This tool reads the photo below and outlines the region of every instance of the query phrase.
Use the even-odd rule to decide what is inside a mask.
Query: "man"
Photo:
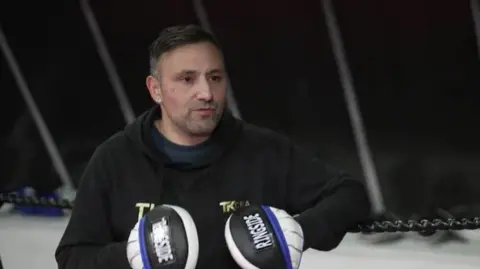
[[[310,248],[327,251],[337,247],[349,228],[368,217],[370,206],[363,184],[344,174],[331,170],[317,160],[297,149],[289,139],[266,129],[260,128],[235,119],[226,108],[225,96],[227,85],[225,68],[220,48],[212,36],[196,26],[174,26],[164,30],[150,47],[151,74],[146,78],[146,85],[156,105],[131,124],[98,147],[85,171],[78,190],[70,221],[56,252],[59,269],[127,269],[126,246],[129,233],[138,220],[157,205],[166,204],[179,205],[190,213],[197,227],[200,250],[197,268],[236,268],[225,244],[223,228],[229,215],[240,207],[251,205],[266,205],[286,210],[290,215],[296,215],[305,237],[305,249]]]

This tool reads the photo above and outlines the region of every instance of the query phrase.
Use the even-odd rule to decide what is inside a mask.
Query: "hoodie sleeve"
[[[126,242],[114,242],[114,238],[112,232],[112,227],[109,218],[109,191],[105,168],[104,164],[106,160],[106,149],[100,146],[93,155],[82,177],[77,193],[70,219],[55,253],[56,260],[59,269],[130,269],[126,254]]]
[[[364,184],[345,173],[332,169],[318,159],[314,158],[293,146],[290,152],[290,165],[287,189],[287,211],[293,215],[298,214],[296,218],[302,228],[304,233],[305,249],[312,248],[323,251],[328,251],[336,248],[343,239],[349,229],[368,218],[370,213],[370,204]]]

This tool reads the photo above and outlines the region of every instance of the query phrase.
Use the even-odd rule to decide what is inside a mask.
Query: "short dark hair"
[[[176,48],[181,46],[203,42],[208,42],[213,44],[220,49],[220,47],[218,43],[213,36],[213,35],[204,30],[203,28],[197,25],[189,24],[191,25],[179,25],[168,27],[162,30],[157,38],[152,43],[149,48],[150,66],[150,71],[153,75],[155,72],[158,60],[163,54]]]

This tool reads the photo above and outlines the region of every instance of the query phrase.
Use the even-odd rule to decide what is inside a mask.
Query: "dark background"
[[[335,0],[334,4],[382,189],[388,208],[399,213],[423,212],[431,206],[451,207],[461,204],[473,205],[478,202],[480,167],[479,121],[480,111],[480,65],[474,25],[469,1],[404,0],[400,1],[366,0]],[[228,69],[238,106],[245,120],[283,132],[321,156],[361,177],[362,173],[357,155],[344,98],[320,1],[304,1],[204,0],[214,33],[223,47]],[[39,1],[19,0],[0,3],[0,22],[43,115],[75,180],[96,145],[124,126],[124,121],[106,72],[98,55],[78,2],[66,0]],[[177,24],[198,23],[192,3],[184,0],[154,1],[93,0],[91,4],[130,100],[137,115],[152,105],[144,83],[148,70],[148,46],[162,28]],[[2,53],[0,74],[2,158],[0,185],[3,189],[13,189],[26,184],[47,190],[58,186],[51,164]]]

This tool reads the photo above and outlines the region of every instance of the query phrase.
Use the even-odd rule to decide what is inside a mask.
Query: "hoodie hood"
[[[156,147],[152,134],[152,128],[155,121],[161,118],[161,111],[159,105],[156,105],[142,114],[134,121],[126,126],[124,132],[128,139],[132,141],[134,146],[150,159],[153,163],[167,165],[172,164],[170,159]],[[214,153],[200,163],[194,165],[190,168],[194,168],[211,164],[232,148],[232,147],[238,139],[242,129],[241,121],[235,119],[229,110],[225,109],[222,118],[210,138]]]

